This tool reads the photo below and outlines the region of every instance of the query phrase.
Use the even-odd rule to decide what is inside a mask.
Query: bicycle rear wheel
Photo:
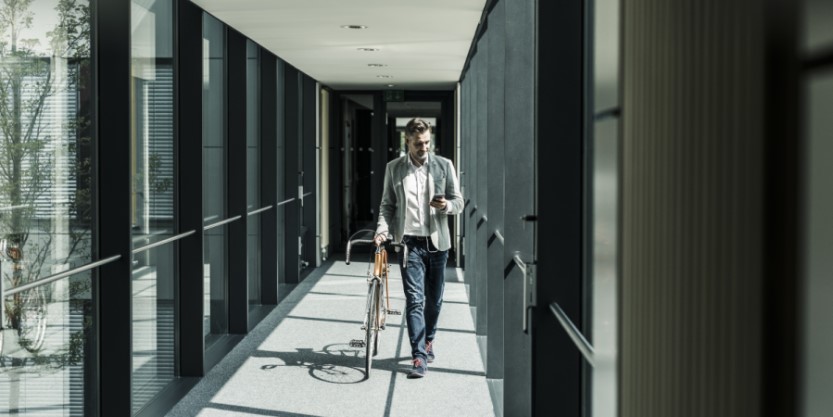
[[[378,341],[378,304],[379,306],[378,290],[379,282],[376,280],[372,280],[369,287],[369,295],[367,315],[366,334],[366,376],[369,378],[372,365],[373,356],[375,355]]]

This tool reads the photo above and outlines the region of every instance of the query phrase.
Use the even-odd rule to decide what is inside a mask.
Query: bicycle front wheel
[[[22,298],[19,310],[20,319],[18,331],[20,344],[23,348],[32,353],[38,352],[43,346],[45,338],[47,322],[47,309],[45,296],[40,288],[34,288],[25,292]]]
[[[367,314],[366,337],[366,374],[369,379],[374,354],[375,356],[378,336],[378,311],[379,299],[378,294],[379,282],[376,280],[372,280],[370,284]]]

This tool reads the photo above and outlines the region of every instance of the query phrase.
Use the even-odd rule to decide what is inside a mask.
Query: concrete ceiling
[[[325,85],[337,90],[428,89],[451,90],[459,78],[487,0],[191,0],[197,5],[258,43],[292,65]],[[363,25],[366,29],[345,29],[344,25]],[[375,48],[379,51],[363,51],[358,48]],[[373,67],[368,64],[382,64],[384,67]]]

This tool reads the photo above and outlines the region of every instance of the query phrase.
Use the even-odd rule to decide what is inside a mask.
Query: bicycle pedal
[[[394,315],[402,315],[402,313],[398,310],[389,309],[388,311],[387,309],[387,314]]]
[[[354,339],[349,342],[350,347],[362,348],[366,346],[366,344],[364,340],[358,339]]]

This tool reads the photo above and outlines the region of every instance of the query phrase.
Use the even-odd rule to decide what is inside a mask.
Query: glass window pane
[[[226,180],[225,143],[225,29],[223,23],[205,13],[203,23],[204,38],[203,47],[203,117],[204,173],[203,177],[204,205],[203,212],[205,224],[210,224],[225,219]]]
[[[131,93],[132,97],[131,138],[132,157],[131,161],[132,191],[131,206],[133,247],[138,248],[173,235],[174,231],[174,191],[173,58],[173,0],[133,0],[131,4]],[[174,379],[174,268],[173,243],[133,255],[132,294],[133,371],[132,378],[132,409],[135,414]]]
[[[618,93],[619,51],[619,0],[597,0],[594,2],[593,65],[594,77],[593,81],[594,101],[594,112],[600,112],[619,107]]]
[[[833,258],[830,254],[833,243],[833,195],[830,191],[830,185],[833,181],[833,167],[830,163],[833,158],[833,120],[830,116],[830,110],[833,106],[833,70],[828,69],[808,77],[806,96],[807,119],[806,182],[807,189],[805,236],[806,241],[804,305],[804,329],[799,333],[804,335],[804,345],[803,400],[804,416],[819,416],[829,414],[833,407],[833,396],[829,395],[833,380],[833,329],[830,325],[830,319],[833,315],[833,303],[829,300],[833,294],[833,281],[830,273],[833,268]]]
[[[616,398],[617,294],[617,214],[618,182],[617,178],[618,166],[618,118],[609,118],[594,124],[593,187],[593,217],[592,300],[592,340],[596,364],[593,370],[593,382],[592,407],[594,416],[616,416]]]
[[[167,386],[175,378],[175,352],[174,277],[175,273],[174,252],[175,244],[169,243],[134,255],[134,264],[132,276],[132,343],[133,347],[132,388],[132,410],[136,413]]]
[[[223,225],[204,231],[204,314],[205,318],[203,323],[206,349],[210,347],[218,338],[218,336],[228,332],[228,314],[225,285],[227,252],[226,247],[227,226]]]
[[[91,295],[92,281],[88,271],[9,296],[4,301],[6,306],[14,305],[19,308],[11,326],[5,326],[0,337],[0,348],[3,360],[0,369],[0,415],[37,416],[74,416],[85,415],[85,410],[93,410],[93,382],[86,378],[92,365],[87,359],[89,350],[95,345]]]
[[[260,208],[260,104],[259,55],[259,49],[254,42],[247,40],[246,82],[247,144],[247,211],[252,211]],[[260,261],[261,244],[259,214],[249,216],[247,226],[247,267],[249,302],[250,308],[261,303],[261,284]]]
[[[260,222],[261,214],[248,216],[247,223],[247,264],[249,304],[251,310],[256,306],[261,304],[261,285],[260,281],[261,277],[261,231]]]
[[[0,131],[0,268],[5,287],[9,288],[90,262],[91,257],[92,221],[91,120],[92,73],[90,63],[90,19],[88,2],[78,1],[71,7],[58,10],[59,0],[43,0],[35,2],[0,2]]]
[[[246,97],[247,103],[247,146],[248,150],[247,157],[247,203],[249,211],[260,207],[260,166],[259,155],[260,133],[260,99],[259,64],[258,47],[253,41],[247,40],[247,93]]]
[[[92,257],[92,133],[92,80],[89,1],[79,0],[69,3],[52,0],[0,2],[0,279],[6,291],[13,291],[15,287],[89,262]],[[15,294],[8,294],[1,300],[3,329],[0,333],[0,414],[33,415],[33,409],[43,415],[68,416],[78,411],[95,410],[92,381],[85,379],[90,367],[86,357],[93,334],[90,272],[86,272]]]
[[[277,148],[276,153],[277,175],[276,183],[277,187],[277,195],[278,203],[289,198],[284,181],[284,166],[285,156],[283,126],[282,124],[285,105],[285,98],[283,94],[282,84],[285,76],[285,70],[283,61],[278,59],[275,74],[269,74],[276,78],[276,96],[277,100],[275,113],[265,117],[273,117],[277,128]],[[279,274],[284,260],[283,256],[285,233],[284,235],[285,209],[286,205],[280,205],[275,208],[277,217],[276,222],[278,228],[277,233],[277,252],[275,262],[278,266]],[[283,283],[286,277],[280,276],[278,278],[279,283]],[[279,298],[283,295],[283,291],[279,285]]]
[[[619,139],[618,134],[619,120],[617,116],[619,107],[619,70],[620,66],[619,41],[620,0],[594,0],[592,4],[593,29],[588,44],[592,46],[592,81],[593,120],[587,141],[589,148],[588,155],[592,169],[588,192],[592,203],[588,210],[590,217],[588,221],[589,232],[587,238],[590,243],[592,255],[588,271],[592,271],[592,276],[585,277],[588,296],[585,323],[585,328],[589,330],[586,335],[593,345],[595,353],[595,366],[584,368],[592,374],[588,405],[594,417],[615,416],[617,412],[617,375],[616,371],[617,323],[617,257],[618,167]]]
[[[225,219],[226,184],[225,85],[225,27],[223,23],[208,14],[204,14],[203,21],[203,194],[203,210],[204,224],[209,225]],[[226,225],[205,230],[204,241],[204,265],[205,289],[204,312],[205,318],[204,329],[206,349],[217,339],[216,335],[228,333],[228,312],[226,298]]]
[[[829,0],[807,0],[804,6],[804,50],[811,53],[821,50],[825,50],[829,51],[833,46],[833,3]]]

